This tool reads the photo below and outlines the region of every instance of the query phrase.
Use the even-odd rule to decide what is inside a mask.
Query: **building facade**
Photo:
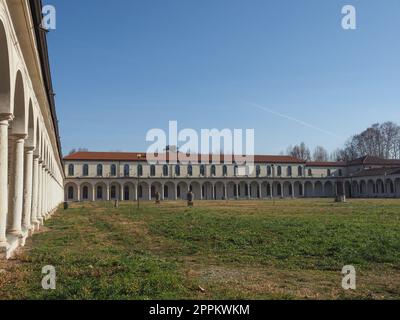
[[[42,5],[40,0],[0,0],[0,258],[8,258],[18,246],[23,246],[27,237],[40,227],[63,200],[64,174],[62,163],[58,130],[50,72],[45,32],[41,27]]]
[[[150,164],[147,160],[145,153],[117,153],[77,152],[64,158],[65,182],[65,201],[99,201],[118,200],[123,201],[152,200],[158,192],[163,200],[186,200],[188,190],[192,191],[197,200],[261,199],[315,197],[333,197],[344,194],[348,197],[367,197],[400,198],[400,161],[366,157],[348,163],[340,162],[307,162],[288,156],[255,156],[255,164],[240,166],[222,161],[218,164],[213,164],[211,160],[206,163],[172,163],[166,162]]]

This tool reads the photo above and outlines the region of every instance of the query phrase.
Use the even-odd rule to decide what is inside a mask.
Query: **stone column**
[[[39,160],[38,163],[39,163],[38,168],[38,187],[37,206],[37,210],[36,215],[37,219],[39,222],[39,228],[42,223],[43,223],[42,214],[42,195],[43,191],[42,184],[43,183],[42,178],[43,178],[42,173],[42,160]]]
[[[34,229],[36,229],[39,223],[38,219],[37,218],[38,196],[39,179],[38,174],[39,176],[39,156],[35,155],[34,157],[33,155],[33,171],[32,192],[32,197],[31,218],[31,225],[32,223]]]
[[[165,187],[165,186],[163,183],[161,186],[161,200],[164,201],[165,197],[164,191]]]
[[[23,199],[24,171],[24,144],[26,135],[15,135],[12,137],[13,149],[13,183],[10,185],[11,189],[11,202],[9,207],[10,211],[9,214],[10,222],[9,220],[10,233],[17,236],[22,236],[22,221]]]
[[[292,188],[292,199],[296,198],[295,197],[295,184],[293,183],[291,184]]]
[[[175,184],[174,187],[175,191],[174,189],[175,193],[174,196],[174,200],[177,201],[178,199],[177,193],[178,185]]]
[[[7,247],[7,241],[6,234],[7,224],[8,202],[8,131],[9,123],[12,119],[12,115],[0,115],[0,251],[2,250],[1,248]]]
[[[77,202],[80,202],[81,200],[81,196],[80,192],[81,186],[79,185],[77,185]]]
[[[225,182],[224,187],[224,199],[227,200],[228,200],[228,198],[227,185]]]
[[[110,187],[108,184],[106,187],[106,200],[109,201],[110,201]]]
[[[35,149],[30,147],[25,149],[25,167],[24,182],[23,205],[23,229],[29,231],[31,227],[32,200],[33,172],[33,150]]]
[[[151,201],[152,199],[151,190],[151,186],[149,183],[148,194],[148,200]]]

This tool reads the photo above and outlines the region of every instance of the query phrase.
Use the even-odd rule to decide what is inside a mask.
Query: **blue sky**
[[[263,154],[275,154],[285,150],[290,145],[304,141],[312,148],[321,144],[331,151],[343,144],[347,138],[374,123],[390,120],[400,122],[400,104],[400,0],[329,1],[311,0],[106,0],[45,0],[45,4],[53,4],[57,10],[57,29],[48,35],[49,49],[64,154],[75,148],[83,147],[93,151],[145,151],[149,145],[145,140],[147,130],[154,128],[168,129],[168,120],[177,120],[180,128],[219,128],[255,128],[255,152]],[[341,28],[341,8],[346,4],[353,4],[357,10],[357,31],[346,31]],[[306,126],[291,119],[297,119],[313,126]]]

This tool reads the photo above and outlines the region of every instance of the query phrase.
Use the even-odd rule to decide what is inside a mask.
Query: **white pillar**
[[[23,229],[28,231],[31,227],[31,220],[32,198],[32,186],[33,182],[32,178],[33,172],[33,152],[34,148],[26,148],[25,155],[25,165],[24,182],[23,205]]]
[[[26,136],[24,135],[14,135],[12,143],[13,143],[13,173],[12,171],[13,179],[11,186],[11,203],[9,203],[10,210],[9,214],[10,222],[9,220],[10,233],[17,236],[22,236],[22,221],[23,199],[24,170],[24,143]]]
[[[39,156],[35,155],[34,157],[33,155],[33,171],[32,192],[32,198],[31,219],[31,223],[33,226],[33,228],[37,228],[39,222],[37,218],[38,206],[38,200],[39,180]]]
[[[42,207],[42,160],[39,160],[38,171],[38,187],[37,206],[37,210],[36,215],[37,219],[39,222],[39,227],[43,222],[41,213]]]
[[[292,199],[296,198],[295,197],[295,184],[293,183],[291,183],[292,191]]]
[[[175,188],[174,193],[175,193],[174,196],[174,200],[177,201],[178,200],[177,191],[178,185],[174,184],[174,190]]]
[[[12,115],[0,115],[0,249],[6,247],[7,247],[6,229],[7,227],[8,199],[8,131],[9,123],[12,119]]]
[[[92,186],[92,201],[95,202],[97,197],[97,193],[96,186]]]
[[[79,185],[77,185],[77,201],[80,202],[81,200],[81,191],[80,193],[81,189],[81,186]]]

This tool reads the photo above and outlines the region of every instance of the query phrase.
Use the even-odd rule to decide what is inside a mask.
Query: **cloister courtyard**
[[[79,203],[71,204],[68,210],[60,208],[42,231],[34,235],[11,261],[0,260],[0,299],[400,299],[400,199],[351,200],[338,204],[331,199],[302,199],[298,200],[210,201],[197,201],[194,208],[187,208],[185,201],[165,201],[158,205],[151,202],[142,202],[138,210],[136,202],[121,202],[119,208],[114,208],[113,202]],[[342,267],[353,264],[357,272],[357,289],[346,291],[342,288]],[[55,266],[57,278],[56,290],[43,290],[41,286],[43,266]]]

